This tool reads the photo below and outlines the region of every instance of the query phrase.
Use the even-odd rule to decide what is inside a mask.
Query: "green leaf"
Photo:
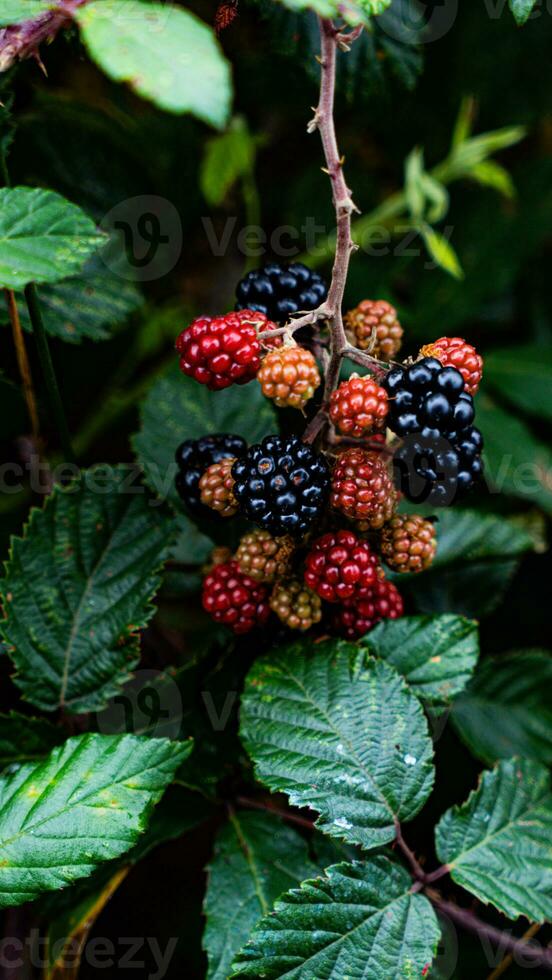
[[[546,444],[539,441],[521,420],[498,406],[486,395],[479,395],[477,399],[477,421],[485,440],[484,456],[487,481],[494,490],[527,500],[543,509],[548,513],[552,513],[552,453]]]
[[[501,761],[495,769],[484,773],[477,789],[473,791],[465,804],[447,811],[436,828],[436,846],[439,859],[448,865],[453,880],[484,902],[492,904],[513,920],[522,915],[539,922],[552,917],[552,850],[550,846],[552,831],[552,795],[550,791],[550,775],[547,769],[531,761],[519,759]]]
[[[191,743],[174,742],[164,739],[145,739],[131,735],[113,736],[89,734],[69,739],[64,745],[53,750],[46,761],[23,766],[12,776],[0,779],[0,908],[18,905],[33,899],[42,892],[62,888],[79,878],[90,875],[99,863],[122,854],[134,844],[145,828],[151,809],[172,779],[178,766],[191,751]]]
[[[208,884],[203,912],[207,921],[202,944],[209,958],[208,980],[226,980],[235,955],[245,943],[262,916],[268,914],[277,898],[284,892],[300,883],[306,878],[317,874],[319,867],[309,858],[307,841],[295,831],[281,823],[276,816],[263,813],[242,812],[231,815],[229,823],[223,826],[217,838],[214,855],[208,869]]]
[[[310,808],[320,814],[316,825],[328,834],[371,849],[395,839],[395,820],[411,820],[425,803],[433,784],[432,746],[421,705],[398,674],[384,662],[367,657],[365,651],[342,641],[330,641],[314,645],[305,640],[274,652],[256,662],[247,677],[241,710],[241,736],[256,766],[256,776],[272,790],[286,792],[293,805]]]
[[[348,980],[353,977],[381,980],[419,977],[427,973],[435,952],[440,932],[435,914],[427,898],[419,894],[411,894],[412,881],[407,871],[383,855],[377,855],[363,863],[338,864],[327,869],[323,877],[303,882],[300,888],[284,894],[271,913],[263,919],[234,963],[234,977],[284,977],[288,980],[311,980],[322,977],[326,980]]]
[[[209,205],[216,206],[220,205],[233,185],[252,169],[255,152],[255,141],[251,136],[243,120],[236,119],[228,132],[215,137],[207,142],[200,170],[200,184],[202,192]]]
[[[99,257],[91,256],[81,274],[51,285],[45,284],[37,289],[45,328],[50,335],[70,343],[77,344],[86,339],[97,341],[108,339],[113,335],[115,327],[120,324],[143,303],[143,298],[135,284],[118,276],[107,268]],[[32,329],[25,302],[21,296],[18,301],[19,314],[23,326],[29,333]],[[1,310],[2,319],[7,322],[6,313]]]
[[[526,23],[537,3],[537,0],[509,0],[509,5],[512,12],[518,25],[521,26]]]
[[[466,686],[473,672],[479,653],[478,630],[476,623],[459,616],[445,614],[440,616],[415,616],[383,621],[361,641],[370,653],[386,661],[405,677],[417,696],[430,703],[444,704],[448,702]]]
[[[97,230],[93,222],[81,209],[53,191],[23,187],[0,188],[0,286],[15,289],[21,289],[31,282],[56,282],[79,271],[87,259],[105,240],[104,234]]]
[[[0,584],[0,592],[5,618],[0,628],[18,670],[14,678],[26,699],[44,710],[64,709],[74,712],[98,710],[121,688],[139,657],[139,631],[153,615],[152,598],[160,582],[158,570],[170,537],[170,522],[149,501],[131,469],[100,467],[83,472],[82,478],[64,490],[57,486],[42,510],[34,509],[22,537],[13,539],[10,557],[5,567],[5,577]]]
[[[56,6],[55,0],[49,3],[44,0],[0,0],[0,27],[9,26],[19,24],[42,14],[52,7]]]
[[[133,439],[133,446],[149,486],[163,499],[167,498],[178,506],[179,499],[174,486],[176,471],[174,454],[179,443],[188,438],[196,438],[204,434],[220,432],[236,432],[252,443],[277,429],[274,411],[271,404],[263,397],[259,384],[252,383],[243,388],[236,386],[217,392],[211,392],[193,379],[183,375],[176,364],[152,386],[141,408],[141,429]]]
[[[552,687],[552,655],[546,651],[527,650],[487,659],[482,662],[467,690],[453,705],[451,719],[456,730],[472,752],[486,763],[493,763],[499,759],[518,755],[548,765],[552,764],[552,704],[550,694]]]
[[[141,96],[152,101],[160,108],[175,113],[190,113],[217,128],[222,128],[228,120],[231,96],[231,78],[229,66],[210,28],[187,10],[166,4],[133,0],[94,0],[75,12],[75,18],[80,26],[84,42],[91,57],[108,76],[119,82],[126,82]]]
[[[419,228],[427,249],[431,257],[438,266],[457,279],[462,279],[464,276],[459,260],[451,244],[438,232],[427,224],[423,223]]]
[[[401,575],[396,580],[400,590],[413,597],[417,608],[422,612],[453,612],[470,617],[477,616],[489,611],[497,605],[513,576],[522,555],[533,550],[534,542],[525,529],[504,518],[471,510],[443,509],[439,515],[437,526],[438,549],[434,563],[428,571],[414,576]]]
[[[65,734],[63,730],[55,726],[45,719],[30,717],[13,711],[8,714],[0,714],[0,768],[42,758],[56,745],[64,740]]]
[[[503,398],[513,405],[532,415],[552,421],[552,348],[528,345],[495,350],[491,351],[485,358],[485,382]]]
[[[472,168],[470,176],[481,185],[490,187],[496,190],[509,200],[515,198],[515,187],[512,178],[506,169],[501,165],[491,160],[486,161],[482,161]]]

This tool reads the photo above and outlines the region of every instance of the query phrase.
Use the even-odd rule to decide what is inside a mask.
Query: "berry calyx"
[[[232,474],[235,480],[234,493],[244,516],[275,536],[290,534],[295,537],[300,536],[310,529],[321,514],[328,497],[330,480],[328,465],[325,458],[295,436],[288,437],[273,435],[265,438],[261,444],[251,446],[245,455],[234,464]]]
[[[472,396],[476,394],[482,377],[483,367],[483,360],[474,347],[461,338],[457,337],[450,338],[444,337],[432,343],[421,348],[420,353],[421,357],[429,357],[438,359],[442,365],[455,368],[461,373],[464,379],[466,392]]]
[[[199,482],[200,498],[203,505],[217,512],[221,517],[226,518],[232,517],[238,512],[239,506],[233,492],[234,480],[231,471],[236,459],[232,457],[210,465],[202,475]]]
[[[304,632],[320,621],[322,617],[322,603],[320,597],[296,578],[285,581],[280,581],[275,585],[270,598],[270,607],[284,625],[291,629]]]
[[[389,397],[388,427],[400,437],[420,432],[425,428],[433,429],[439,434],[448,434],[465,430],[472,424],[474,417],[473,398],[464,391],[464,377],[455,367],[445,367],[435,358],[426,357],[407,367],[398,367],[389,372],[383,383]]]
[[[401,617],[404,611],[404,604],[401,596],[394,584],[380,576],[373,588],[369,592],[366,597],[357,602],[344,604],[336,610],[332,623],[334,631],[340,635],[350,640],[358,639],[366,634],[383,619],[395,619]]]
[[[372,378],[353,375],[349,380],[344,382],[332,393],[330,401],[330,418],[332,422],[341,433],[358,439],[367,433],[383,428],[388,411],[388,398],[387,391]]]
[[[321,276],[300,263],[283,264],[272,262],[259,269],[252,270],[239,282],[236,292],[237,301],[236,310],[246,309],[262,312],[271,320],[284,324],[292,314],[312,310],[319,306],[327,297],[327,286]]]
[[[177,337],[175,347],[180,356],[180,367],[183,372],[213,390],[223,389],[233,384],[244,384],[255,378],[261,362],[261,344],[258,333],[277,327],[263,313],[245,310],[213,318],[199,317]]]
[[[245,440],[236,435],[223,433],[204,436],[197,440],[190,439],[183,442],[178,448],[175,455],[178,470],[175,480],[176,489],[189,512],[196,517],[211,520],[216,514],[201,502],[200,479],[208,467],[227,458],[237,458],[244,454],[247,448]]]
[[[362,521],[369,528],[379,528],[392,517],[396,504],[396,494],[393,482],[384,458],[380,453],[358,448],[351,448],[341,453],[338,457],[333,471],[330,501],[332,506],[351,520]]]
[[[352,531],[341,530],[323,535],[314,542],[305,560],[305,583],[323,599],[329,602],[343,602],[347,600],[362,598],[376,582],[378,565],[377,559],[367,543],[358,538]]]
[[[235,558],[242,573],[246,574],[257,581],[270,584],[287,573],[295,547],[293,540],[289,535],[277,539],[268,532],[258,528],[242,537],[235,554]]]
[[[383,527],[381,538],[381,556],[389,568],[400,573],[415,573],[423,571],[430,567],[436,554],[437,543],[435,527],[433,522],[419,515],[411,515],[405,514],[396,516]]]
[[[273,400],[278,407],[302,408],[313,395],[321,380],[316,360],[311,352],[299,346],[291,346],[269,352],[263,359],[257,376],[264,395]]]
[[[400,349],[402,343],[403,329],[399,322],[395,308],[383,300],[364,300],[345,315],[344,322],[346,329],[353,344],[361,350],[369,350],[374,357],[385,361],[394,358]]]
[[[224,564],[216,565],[203,581],[202,603],[205,610],[216,622],[231,627],[236,634],[244,634],[265,623],[271,613],[268,601],[268,589],[240,571],[235,560]]]

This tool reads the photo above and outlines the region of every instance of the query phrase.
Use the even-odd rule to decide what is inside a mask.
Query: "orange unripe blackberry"
[[[264,395],[272,400],[279,407],[302,408],[313,395],[321,381],[320,375],[316,361],[312,353],[304,348],[295,345],[272,351],[264,357],[257,375]]]
[[[257,529],[242,537],[235,555],[235,559],[241,572],[249,576],[256,581],[270,584],[287,573],[295,547],[292,537],[287,536],[275,538],[268,531]]]
[[[238,512],[239,506],[233,493],[234,481],[231,473],[232,467],[235,462],[235,458],[227,458],[208,467],[200,479],[199,484],[201,503],[215,511],[225,518],[234,516]]]
[[[455,367],[462,375],[465,382],[465,390],[472,396],[476,394],[482,377],[483,367],[483,360],[474,347],[461,338],[457,337],[452,338],[444,337],[420,349],[419,357],[432,357],[438,360],[446,367]]]
[[[388,567],[397,572],[409,572],[413,573],[423,571],[430,567],[435,556],[437,545],[435,528],[432,522],[419,515],[404,515],[395,515],[383,528],[381,538],[381,555]]]
[[[367,528],[381,528],[392,516],[396,506],[396,491],[385,459],[381,453],[369,451],[360,447],[346,450],[338,456],[333,472],[330,502],[333,507],[351,520],[363,522]]]
[[[384,425],[388,410],[388,399],[387,392],[372,378],[353,375],[348,381],[342,382],[336,390],[332,393],[330,401],[330,417],[332,422],[342,434],[358,438],[370,432],[381,430]]]
[[[344,318],[345,326],[353,344],[362,350],[369,350],[374,357],[384,360],[390,360],[394,358],[400,349],[402,343],[403,329],[399,322],[395,308],[383,300],[364,300],[356,307],[347,313]]]
[[[304,632],[320,621],[322,614],[322,603],[319,596],[297,579],[277,581],[269,600],[270,607],[284,625],[292,629]]]

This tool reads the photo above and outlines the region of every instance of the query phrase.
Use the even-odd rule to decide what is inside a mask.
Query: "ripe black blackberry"
[[[238,458],[244,454],[247,448],[246,442],[238,435],[224,433],[204,436],[197,440],[189,439],[180,444],[175,454],[178,472],[175,478],[175,485],[180,497],[191,514],[199,518],[211,520],[218,518],[218,514],[201,502],[199,483],[203,474],[209,466],[231,457]]]
[[[247,309],[263,313],[271,320],[281,323],[286,322],[291,315],[300,311],[308,311],[317,307],[327,298],[327,286],[321,276],[300,263],[282,264],[273,262],[259,269],[252,270],[239,282],[236,291],[236,310]]]
[[[393,470],[395,486],[408,499],[416,503],[427,503],[432,506],[449,506],[474,487],[484,471],[481,456],[483,441],[481,433],[476,427],[471,426],[458,433],[454,432],[444,435],[435,429],[425,428],[420,432],[408,435],[393,456]]]
[[[233,491],[244,516],[275,536],[289,534],[296,537],[305,533],[319,517],[328,498],[330,483],[329,467],[324,458],[294,435],[288,437],[273,435],[265,438],[261,444],[251,446],[245,455],[234,464],[232,472],[235,482]]]
[[[473,398],[466,391],[463,375],[454,367],[445,367],[436,359],[428,356],[407,367],[398,367],[389,372],[383,383],[389,398],[389,408],[386,422],[389,428],[399,436],[405,436],[420,432],[426,428],[436,430],[441,436],[461,432],[471,426],[474,416]]]

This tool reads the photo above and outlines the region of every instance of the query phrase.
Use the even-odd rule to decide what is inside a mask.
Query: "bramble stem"
[[[530,959],[536,964],[552,972],[552,949],[548,949],[532,944],[523,938],[516,938],[507,931],[503,931],[479,919],[475,914],[452,903],[442,900],[438,894],[428,890],[426,894],[436,909],[456,924],[479,937],[483,937],[496,944],[502,952],[523,953],[524,959]]]
[[[35,338],[51,409],[66,462],[75,462],[75,457],[71,443],[68,426],[43,322],[36,292],[36,287],[31,283],[25,287],[24,294]]]
[[[30,422],[33,441],[37,449],[40,444],[40,435],[39,420],[31,370],[26,348],[25,340],[20,320],[14,290],[6,289],[5,293],[18,367],[21,379],[25,401]]]

